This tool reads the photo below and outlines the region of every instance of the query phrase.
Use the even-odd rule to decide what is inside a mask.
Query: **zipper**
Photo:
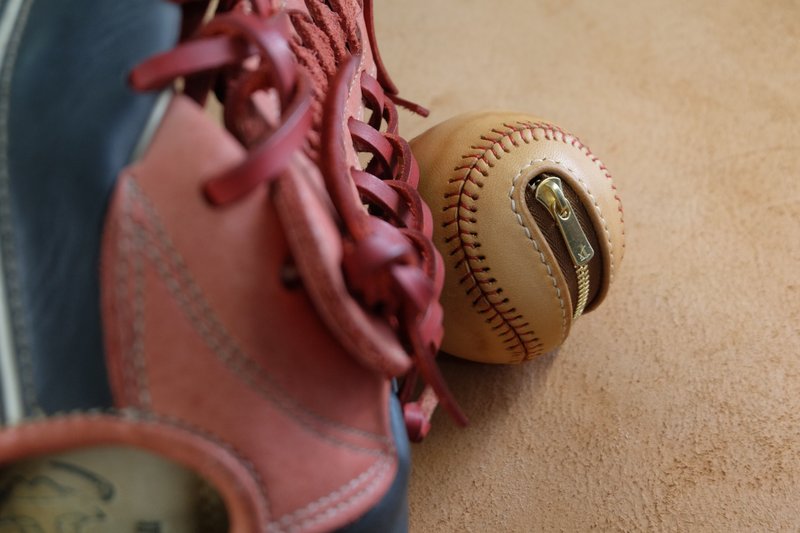
[[[583,313],[588,303],[592,285],[590,273],[590,263],[595,256],[595,250],[586,234],[578,217],[577,210],[569,200],[565,191],[565,187],[560,178],[552,175],[542,174],[539,179],[532,181],[530,186],[535,199],[546,211],[555,223],[561,238],[558,248],[566,248],[567,254],[554,249],[561,268],[570,281],[574,280],[577,289],[572,296],[575,303],[573,313],[573,319],[579,318]],[[553,236],[551,231],[547,242],[555,249]],[[566,265],[565,254],[569,259],[572,265]]]

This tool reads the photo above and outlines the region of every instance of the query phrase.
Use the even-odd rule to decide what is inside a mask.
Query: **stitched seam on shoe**
[[[143,349],[144,325],[144,289],[143,260],[140,254],[135,254],[133,258],[134,267],[131,273],[128,251],[138,249],[142,244],[133,230],[134,224],[131,214],[131,200],[129,195],[122,194],[121,199],[122,219],[120,223],[120,237],[117,242],[116,279],[116,292],[119,310],[126,306],[131,309],[131,314],[123,319],[118,319],[120,350],[123,355],[122,360],[123,382],[125,389],[130,389],[137,399],[140,407],[150,406],[150,397],[147,385],[146,368]],[[126,343],[123,332],[128,325],[128,319],[131,315],[130,344]],[[128,294],[128,285],[133,282],[133,295]]]
[[[384,458],[375,462],[366,470],[345,484],[328,494],[301,508],[270,523],[268,529],[269,533],[292,532],[301,531],[327,519],[345,510],[356,501],[367,496],[376,490],[377,486],[385,476],[386,472],[390,469],[392,461]],[[372,478],[364,488],[354,493],[345,500],[334,505],[330,506],[334,501],[350,491],[355,489],[365,481]],[[303,521],[297,523],[298,519]]]
[[[389,443],[385,437],[363,432],[326,419],[320,420],[317,413],[309,412],[299,405],[286,405],[282,400],[294,403],[289,397],[279,398],[253,383],[249,383],[282,411],[292,416],[301,426],[327,441],[363,453],[374,455],[379,459],[372,466],[331,493],[272,523],[268,529],[275,530],[277,524],[292,531],[303,529],[337,514],[357,500],[374,491],[391,462],[390,453],[394,451],[393,443]],[[136,241],[159,271],[159,275],[206,343],[223,360],[220,350],[226,348],[219,345],[219,341],[211,338],[212,332],[207,330],[209,324],[204,324],[191,307],[203,306],[200,290],[194,283],[159,221],[153,207],[132,179],[127,183],[131,191],[148,215],[148,222],[155,228],[151,230],[137,225],[138,234]],[[324,423],[331,422],[339,429],[348,430],[370,438],[377,437],[389,450],[379,450],[358,446],[321,432],[302,417],[305,413]],[[367,487],[353,495],[347,500],[332,507],[327,506],[369,478],[373,478]],[[190,289],[196,302],[188,301],[182,293],[181,281],[171,275],[170,271],[179,273],[184,278],[183,283],[193,285]],[[208,309],[200,309],[212,326],[222,328]],[[229,343],[228,349],[244,355],[229,337],[222,340]],[[276,388],[280,388],[277,384],[273,384],[268,376],[261,375],[262,379]],[[170,267],[165,262],[164,253],[172,257]],[[260,374],[264,370],[248,368]],[[298,520],[304,520],[299,525],[295,524]],[[240,376],[247,373],[237,372]],[[304,411],[298,414],[297,409]]]
[[[261,475],[255,466],[247,456],[230,443],[213,433],[198,427],[184,420],[173,417],[154,415],[154,422],[159,422],[173,426],[210,441],[213,442],[233,455],[245,468],[251,475],[255,481],[260,493],[261,497],[258,503],[267,518],[271,517],[271,504],[267,492],[267,487]],[[142,413],[144,421],[148,421],[149,417],[149,413]],[[133,412],[134,416],[138,412]]]
[[[14,240],[10,185],[10,173],[8,155],[8,127],[9,107],[12,79],[20,44],[27,25],[28,16],[35,0],[23,0],[18,16],[16,25],[9,40],[6,57],[3,63],[0,75],[0,241],[3,262],[1,275],[5,277],[13,343],[18,363],[18,370],[22,391],[22,401],[27,415],[42,411],[35,394],[35,381],[33,375],[33,364],[28,337],[23,321],[22,289],[17,268],[17,258]]]
[[[138,200],[143,203],[150,217],[150,221],[155,227],[155,235],[137,225],[137,230],[143,238],[144,249],[158,271],[159,275],[206,344],[225,364],[261,394],[270,400],[284,412],[293,416],[306,415],[323,424],[373,440],[387,442],[385,437],[347,426],[328,419],[301,406],[294,400],[256,364],[241,349],[211,311],[203,296],[165,232],[164,232],[143,195]],[[308,425],[308,421],[301,417],[295,419],[316,434],[331,439],[338,444],[346,445],[360,451],[379,454],[379,451],[339,441]],[[250,372],[257,374],[270,388],[275,389],[278,394],[269,393],[250,379]],[[171,274],[169,265],[177,271],[178,276]],[[144,240],[146,236],[152,237],[150,241]],[[186,298],[187,289],[189,294]]]
[[[152,238],[144,249],[155,266],[168,289],[197,332],[219,360],[251,387],[305,429],[331,443],[363,453],[378,456],[386,455],[386,451],[357,445],[329,434],[316,427],[315,423],[349,434],[365,438],[391,449],[393,445],[387,437],[342,424],[310,410],[298,403],[257,364],[245,354],[214,314],[160,222],[154,208],[133,180],[126,180],[130,192],[141,203],[154,229],[150,231],[137,225],[142,233]],[[256,375],[265,386],[260,386],[252,377]],[[188,290],[189,298],[185,298]]]

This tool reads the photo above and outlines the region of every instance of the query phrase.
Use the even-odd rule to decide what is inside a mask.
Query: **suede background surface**
[[[459,430],[440,411],[428,440],[412,449],[411,531],[504,531],[667,530],[698,531],[799,530],[800,516],[800,222],[800,4],[788,1],[739,0],[726,2],[656,1],[407,0],[376,5],[378,39],[386,63],[403,96],[432,108],[429,120],[402,113],[401,124],[407,138],[459,112],[488,108],[518,110],[549,118],[577,135],[605,162],[615,179],[625,207],[627,250],[619,275],[604,306],[578,321],[562,350],[519,367],[494,367],[450,360],[442,362],[452,388],[473,422],[467,430]]]

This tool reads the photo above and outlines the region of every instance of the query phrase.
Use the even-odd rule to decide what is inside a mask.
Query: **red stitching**
[[[453,178],[448,181],[448,185],[449,184],[460,182],[465,180],[471,183],[476,185],[480,188],[484,187],[483,186],[482,182],[478,182],[474,177],[468,175],[463,178]],[[488,176],[488,173],[485,174],[481,172],[481,175]],[[478,170],[476,169],[470,169],[473,170]],[[454,170],[459,170],[458,168]]]
[[[481,153],[474,153],[463,156],[462,160],[467,163],[454,167],[455,176],[449,180],[449,184],[460,183],[457,194],[448,193],[447,200],[457,195],[458,199],[456,206],[458,214],[455,220],[458,227],[456,233],[448,237],[446,242],[456,241],[451,256],[460,251],[465,255],[453,266],[459,270],[463,264],[467,271],[459,280],[459,284],[465,287],[466,294],[471,297],[477,289],[480,294],[470,302],[479,314],[493,313],[485,319],[487,323],[499,322],[491,326],[492,330],[497,332],[500,337],[511,334],[510,339],[504,340],[513,342],[505,348],[516,356],[521,347],[523,357],[533,357],[541,347],[526,341],[512,322],[520,316],[510,316],[513,308],[503,309],[508,302],[507,297],[497,303],[489,299],[502,293],[502,289],[487,290],[489,286],[497,282],[478,278],[477,275],[488,273],[490,268],[474,264],[484,260],[484,256],[470,255],[467,250],[475,248],[475,244],[464,240],[463,235],[478,236],[476,232],[462,226],[461,221],[474,223],[475,219],[464,217],[461,213],[462,208],[472,213],[477,212],[477,206],[467,204],[475,201],[477,195],[466,189],[470,184],[479,188],[483,187],[483,183],[477,180],[473,174],[473,169],[486,178],[489,173],[477,166],[482,162],[491,168],[493,165],[487,157],[490,150],[496,159],[500,157],[495,151],[498,141],[482,135],[481,139],[491,144],[483,146],[472,146],[472,150],[481,150]],[[492,130],[499,135],[504,135],[501,131]]]
[[[480,152],[462,155],[463,163],[454,167],[455,176],[448,180],[448,184],[459,184],[458,192],[449,192],[444,195],[447,200],[457,197],[459,202],[447,206],[442,211],[448,211],[454,208],[458,210],[456,218],[442,224],[446,228],[456,223],[457,231],[444,239],[447,244],[455,241],[455,246],[450,253],[450,257],[460,252],[463,256],[453,265],[456,270],[466,265],[466,272],[459,280],[459,284],[466,287],[466,294],[471,296],[477,288],[481,295],[471,301],[479,314],[494,313],[485,319],[490,324],[498,319],[499,323],[491,326],[492,331],[496,331],[501,339],[511,333],[511,337],[501,341],[513,355],[529,359],[541,353],[542,344],[533,330],[519,331],[523,328],[530,328],[529,323],[517,324],[523,318],[517,311],[515,307],[507,307],[510,299],[504,298],[498,302],[491,301],[490,297],[502,294],[502,288],[488,290],[488,286],[496,283],[495,279],[479,279],[476,275],[490,272],[490,267],[475,265],[484,262],[485,256],[470,254],[468,250],[478,248],[481,244],[465,240],[463,236],[477,237],[477,232],[462,227],[462,222],[476,223],[475,217],[462,215],[462,209],[473,214],[477,212],[477,206],[467,204],[478,200],[478,194],[467,189],[468,184],[483,188],[483,183],[473,175],[473,170],[484,177],[488,177],[488,171],[479,167],[481,162],[492,168],[495,163],[487,156],[490,152],[497,160],[510,151],[502,142],[507,140],[515,147],[520,146],[514,135],[528,131],[533,136],[535,130],[541,129],[546,139],[559,141],[577,148],[597,166],[611,183],[612,190],[617,191],[610,174],[603,163],[575,136],[552,124],[524,122],[520,121],[515,124],[505,123],[506,132],[494,127],[491,132],[498,136],[493,138],[486,135],[480,137],[487,145],[473,145],[469,148]],[[624,221],[622,204],[619,196],[615,194],[620,218],[624,249]]]
[[[546,139],[553,140],[553,138],[548,136],[548,131],[560,134],[561,138],[555,139],[559,141],[577,148],[599,168],[610,183],[612,190],[617,191],[616,186],[610,173],[602,161],[592,152],[590,148],[582,143],[578,137],[565,131],[559,127],[551,124],[541,123],[517,122],[518,126],[505,123],[504,126],[512,130],[509,134],[526,130],[532,131],[536,129],[544,130]],[[617,204],[620,217],[622,237],[622,247],[625,248],[625,244],[624,211],[621,200],[618,195],[614,195]],[[573,139],[570,141],[566,140],[569,136]]]

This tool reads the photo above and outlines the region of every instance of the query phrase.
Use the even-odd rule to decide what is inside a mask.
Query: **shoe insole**
[[[181,466],[144,451],[122,447],[100,447],[32,459],[0,469],[0,533],[225,533],[228,528],[225,506],[219,496],[205,480]]]

